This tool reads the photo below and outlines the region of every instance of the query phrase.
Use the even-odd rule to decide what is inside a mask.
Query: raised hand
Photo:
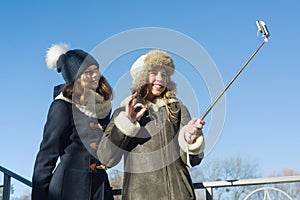
[[[187,127],[184,134],[184,137],[188,144],[193,144],[199,136],[203,134],[202,131],[202,129],[205,124],[206,123],[202,120],[198,118],[194,118],[188,122]]]
[[[135,122],[141,117],[142,117],[147,109],[146,108],[142,103],[137,103],[134,105],[133,106],[133,101],[137,96],[137,92],[135,93],[129,97],[129,100],[127,101],[125,111],[126,115],[130,120],[130,121],[134,123]],[[138,111],[138,112],[135,111],[139,110]],[[138,108],[140,109],[137,109]]]

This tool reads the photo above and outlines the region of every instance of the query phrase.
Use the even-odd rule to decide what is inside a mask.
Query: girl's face
[[[153,68],[148,74],[148,86],[149,94],[147,99],[151,101],[152,100],[153,100],[157,97],[158,97],[163,93],[166,88],[167,83],[167,79],[168,77],[166,72],[164,68],[162,67],[155,67],[157,68]]]
[[[96,90],[98,88],[99,84],[99,82],[101,75],[100,71],[99,71],[97,66],[96,65],[92,65],[89,67],[83,72],[84,80],[86,83],[88,88],[94,90]]]

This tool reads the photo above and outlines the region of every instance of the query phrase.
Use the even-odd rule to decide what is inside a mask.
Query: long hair
[[[161,98],[163,101],[165,105],[166,110],[168,115],[168,119],[176,117],[173,115],[179,111],[180,110],[174,111],[172,111],[169,106],[169,99],[176,98],[176,84],[168,77],[167,81],[167,85],[165,89],[160,95],[158,98]],[[138,98],[140,98],[145,102],[150,92],[148,88],[148,84],[145,84],[136,91],[134,91],[138,93]]]
[[[74,84],[66,84],[62,91],[64,96],[74,102],[81,105],[85,105],[87,103],[86,100],[86,96],[89,89],[87,85],[86,81],[84,81],[84,74],[81,76],[76,80],[75,80]],[[99,80],[98,87],[95,91],[102,96],[103,96],[104,100],[112,100],[113,96],[112,88],[106,79],[102,74]]]

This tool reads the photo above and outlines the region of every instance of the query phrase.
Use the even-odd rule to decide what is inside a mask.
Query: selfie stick
[[[223,90],[210,106],[207,109],[201,117],[200,119],[203,120],[205,120],[204,119],[212,109],[218,101],[223,95],[231,85],[241,73],[249,63],[262,47],[267,41],[268,43],[268,38],[270,35],[266,26],[264,22],[257,19],[256,24],[258,28],[258,33],[259,31],[262,35],[264,39],[264,40],[260,46],[258,48],[250,57],[243,66],[236,74],[226,86]]]

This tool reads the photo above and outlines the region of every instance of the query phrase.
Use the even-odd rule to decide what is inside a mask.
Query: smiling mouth
[[[159,84],[152,84],[152,87],[156,89],[156,90],[160,90],[164,88],[164,86]]]

